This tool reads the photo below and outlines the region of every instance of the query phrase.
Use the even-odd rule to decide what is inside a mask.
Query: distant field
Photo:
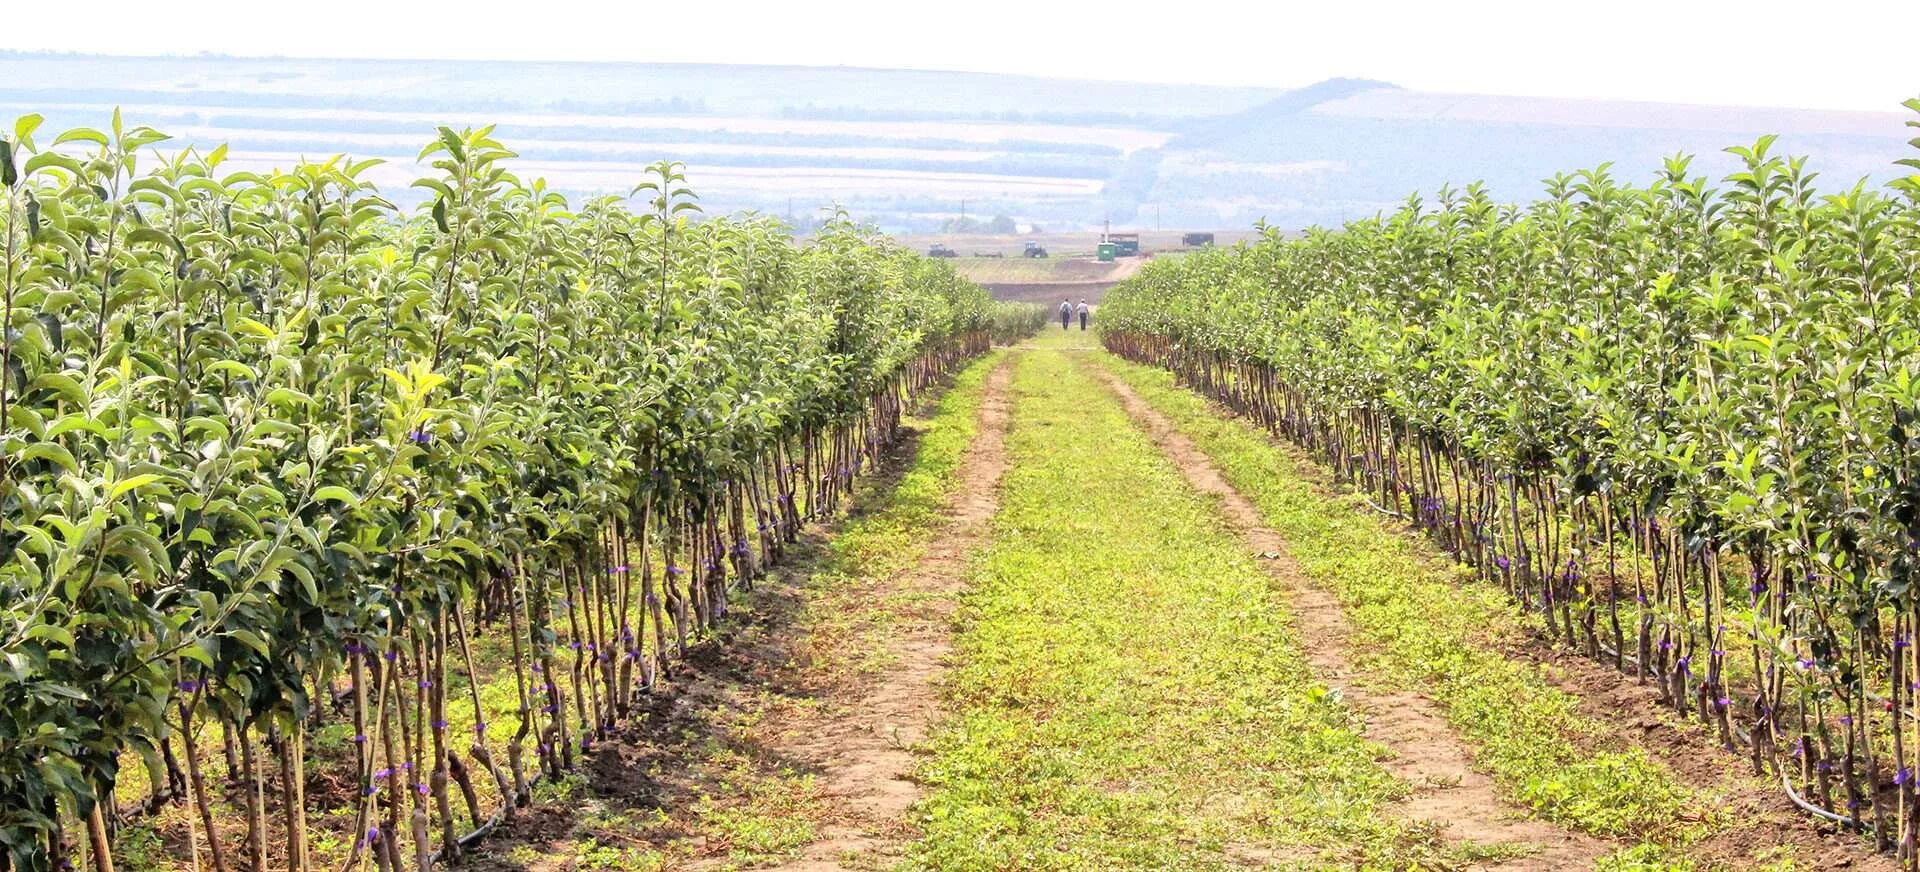
[[[986,284],[999,283],[1062,282],[1066,283],[1112,281],[1131,273],[1141,260],[1137,258],[1105,263],[1088,258],[1050,257],[1043,260],[1020,257],[985,258],[963,257],[954,260],[954,264],[959,271],[974,281]]]
[[[1111,262],[1099,262],[1093,255],[1103,234],[1096,232],[1063,232],[1020,235],[899,234],[894,239],[914,251],[925,251],[937,242],[961,254],[950,262],[964,275],[986,287],[997,299],[1047,303],[1085,299],[1096,305],[1113,285],[1130,276],[1155,257],[1173,257],[1192,250],[1181,246],[1184,230],[1141,232],[1143,257],[1123,257]],[[1216,245],[1231,245],[1257,235],[1249,231],[1213,231]],[[1037,241],[1050,252],[1048,258],[1028,258],[1021,255],[1027,240]]]
[[[963,256],[958,260],[969,261],[980,255],[999,255],[1010,258],[1019,258],[1028,240],[1038,242],[1049,251],[1050,259],[1092,258],[1102,235],[1098,230],[1005,235],[984,235],[932,233],[897,234],[893,238],[908,247],[923,251],[935,243],[944,244]],[[1183,250],[1182,237],[1188,230],[1140,231],[1143,252],[1148,254]],[[1257,236],[1252,230],[1205,230],[1214,234],[1216,246],[1230,245]],[[1124,228],[1116,227],[1115,232],[1122,232]]]

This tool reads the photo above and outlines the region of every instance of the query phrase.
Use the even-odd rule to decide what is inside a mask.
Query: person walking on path
[[[1087,329],[1090,313],[1090,309],[1084,298],[1078,304],[1077,311],[1080,328],[1083,332]]]
[[[1070,328],[1070,321],[1074,308],[1070,300],[1063,300],[1059,309],[1060,318],[1063,332]]]

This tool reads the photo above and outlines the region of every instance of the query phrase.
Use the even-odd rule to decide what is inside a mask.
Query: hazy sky
[[[1330,0],[1308,3],[1165,0],[1150,3],[989,0],[931,3],[920,0],[624,0],[548,0],[508,4],[406,0],[197,0],[187,3],[86,2],[89,27],[43,18],[38,26],[15,20],[0,32],[0,48],[143,54],[223,53],[324,57],[673,61],[900,67],[1196,83],[1296,86],[1335,76],[1363,76],[1426,90],[1897,111],[1900,100],[1920,94],[1920,0],[1828,0],[1824,2],[1653,0],[1462,2]]]

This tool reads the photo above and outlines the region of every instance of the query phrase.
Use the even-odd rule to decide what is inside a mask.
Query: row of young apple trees
[[[349,862],[427,869],[589,751],[727,610],[729,587],[762,571],[804,523],[833,512],[858,474],[896,437],[910,398],[985,346],[993,329],[1015,334],[1045,313],[1000,308],[946,265],[906,253],[839,219],[803,246],[772,221],[749,217],[701,219],[677,165],[657,165],[636,191],[638,210],[609,197],[572,207],[540,183],[515,178],[490,130],[441,132],[422,153],[426,206],[404,214],[361,178],[372,163],[335,159],[262,174],[223,170],[224,148],[165,150],[161,133],[119,121],[38,138],[31,115],[0,140],[0,326],[0,843],[0,869],[61,869],[84,843],[98,868],[110,869],[116,783],[137,774],[152,793],[148,811],[184,805],[195,865],[211,869],[310,868],[313,814],[347,833]],[[485,721],[480,688],[511,673],[506,730]],[[350,721],[351,741],[331,758],[307,747],[316,723]],[[505,664],[490,677],[474,661],[480,640]],[[307,796],[311,785],[346,783],[344,795]]]
[[[1171,368],[1183,379],[1315,451],[1384,510],[1400,513],[1507,588],[1565,644],[1657,683],[1669,705],[1697,716],[1815,812],[1870,831],[1914,865],[1919,816],[1914,773],[1920,769],[1920,660],[1913,643],[1920,615],[1920,296],[1920,176],[1817,193],[1805,161],[1779,155],[1770,137],[1734,153],[1741,169],[1712,184],[1676,157],[1645,187],[1620,182],[1605,167],[1549,179],[1545,198],[1526,206],[1496,203],[1479,186],[1409,201],[1399,212],[1290,240],[1270,230],[1258,243],[1153,264],[1109,294],[1101,313],[1103,341],[1122,355]]]

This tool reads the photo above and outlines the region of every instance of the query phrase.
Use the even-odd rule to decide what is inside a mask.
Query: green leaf
[[[55,442],[37,442],[29,445],[20,453],[23,460],[50,460],[68,472],[78,474],[79,466],[71,451]]]
[[[71,649],[76,642],[71,632],[64,627],[58,625],[46,623],[40,623],[32,626],[27,629],[25,636],[29,640],[49,643],[62,649]]]
[[[163,476],[152,473],[143,473],[126,478],[114,484],[109,493],[108,499],[113,500],[129,492],[161,480]]]
[[[52,144],[56,146],[72,142],[88,142],[104,147],[109,146],[109,140],[105,133],[89,128],[75,128],[66,131],[55,138]]]
[[[184,646],[180,651],[181,656],[210,669],[214,667],[214,657],[199,644]]]
[[[44,121],[43,115],[31,113],[19,117],[16,121],[14,127],[14,140],[31,149],[32,137]]]
[[[256,653],[262,656],[270,656],[270,649],[262,637],[250,629],[240,628],[229,631],[227,635],[251,649]]]
[[[350,490],[344,487],[336,485],[330,485],[318,488],[314,492],[313,497],[316,501],[331,500],[344,503],[349,506],[353,506],[359,504],[359,497]]]

